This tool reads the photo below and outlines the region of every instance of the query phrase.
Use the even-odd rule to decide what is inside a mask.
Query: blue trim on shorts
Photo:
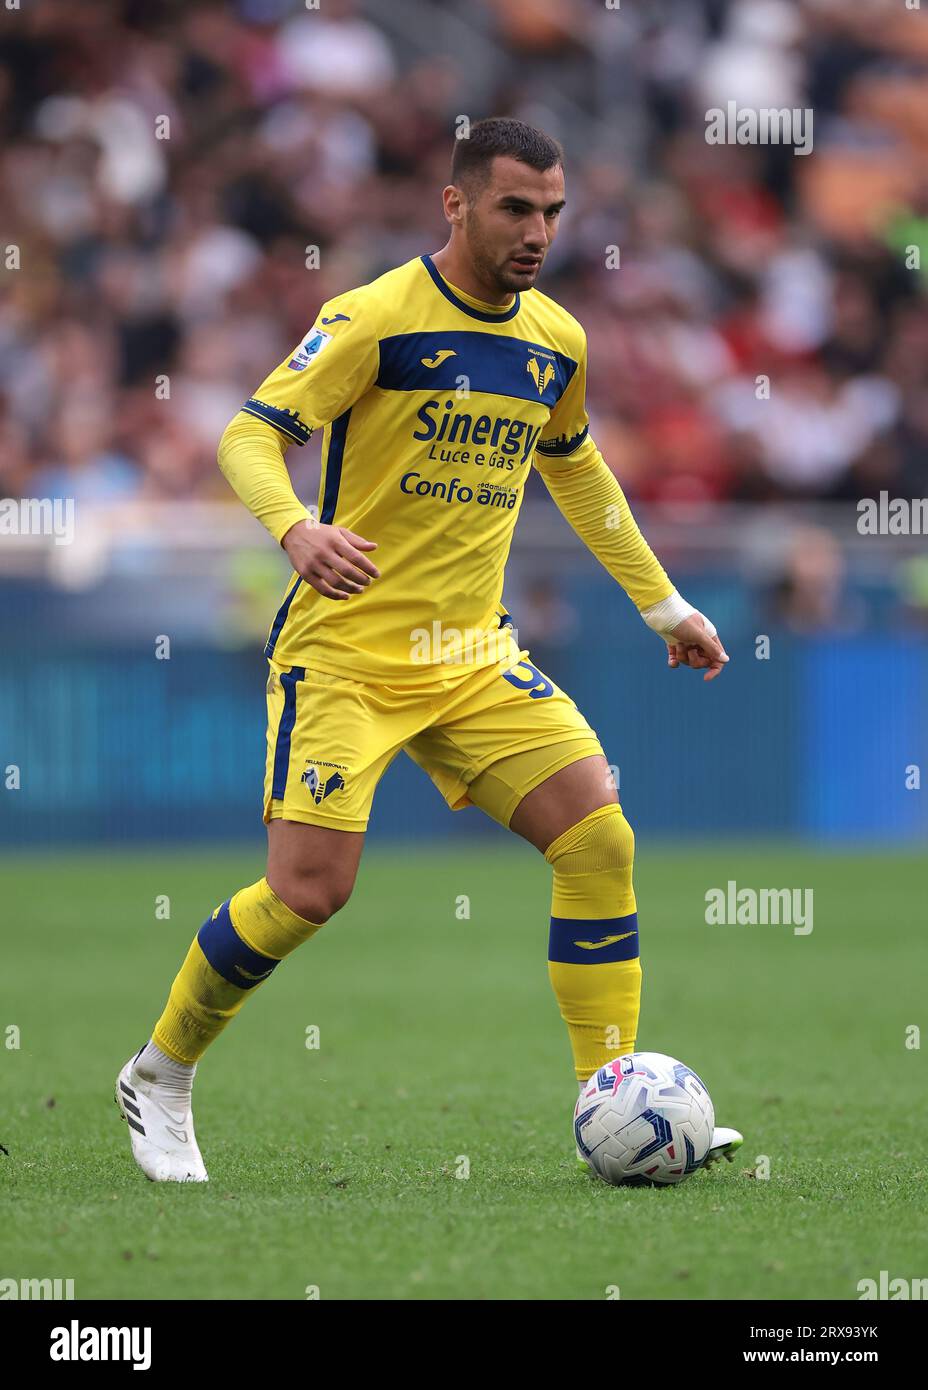
[[[275,750],[271,800],[283,800],[285,796],[288,776],[291,742],[291,736],[295,725],[296,715],[296,683],[305,678],[305,668],[295,666],[280,676],[280,683],[284,690],[284,705],[278,728]]]
[[[550,921],[549,947],[548,960],[556,962],[590,965],[632,960],[639,956],[637,912],[610,919],[565,919],[552,917]]]
[[[229,901],[225,901],[215,914],[204,923],[197,934],[197,941],[206,959],[212,968],[227,981],[244,990],[251,989],[268,977],[280,961],[255,951],[245,943],[235,930],[231,918]]]

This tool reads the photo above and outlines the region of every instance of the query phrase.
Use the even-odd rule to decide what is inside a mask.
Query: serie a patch
[[[314,328],[296,351],[288,363],[289,368],[296,371],[303,371],[314,358],[318,356],[332,340],[332,335]]]

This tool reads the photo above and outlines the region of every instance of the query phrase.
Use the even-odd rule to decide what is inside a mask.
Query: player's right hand
[[[381,573],[363,552],[375,549],[377,544],[362,537],[342,526],[322,524],[309,517],[305,522],[298,522],[285,533],[282,544],[295,571],[318,593],[333,600],[346,600],[353,594],[362,592]]]

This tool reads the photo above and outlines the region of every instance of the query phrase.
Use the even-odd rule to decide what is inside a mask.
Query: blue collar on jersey
[[[420,258],[434,283],[441,293],[456,307],[466,314],[481,321],[491,323],[506,322],[518,313],[520,306],[520,295],[516,291],[514,302],[507,311],[499,314],[483,312],[474,308],[456,295],[434,265],[430,255],[426,254]]]

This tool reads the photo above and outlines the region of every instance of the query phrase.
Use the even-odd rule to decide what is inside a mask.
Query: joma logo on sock
[[[55,1361],[132,1361],[134,1370],[148,1370],[151,1365],[151,1329],[135,1327],[81,1327],[77,1319],[72,1319],[69,1325],[56,1327],[51,1330],[50,1358]]]
[[[74,1300],[74,1278],[63,1279],[57,1278],[14,1279],[16,1278],[0,1278],[0,1300]]]
[[[734,880],[729,880],[726,888],[711,888],[705,893],[705,922],[710,925],[791,925],[795,935],[807,935],[813,931],[813,889],[763,889],[739,888]]]
[[[605,936],[598,941],[586,940],[577,940],[573,943],[577,946],[587,950],[597,950],[631,937],[635,934],[634,930],[620,934],[610,935]]]

